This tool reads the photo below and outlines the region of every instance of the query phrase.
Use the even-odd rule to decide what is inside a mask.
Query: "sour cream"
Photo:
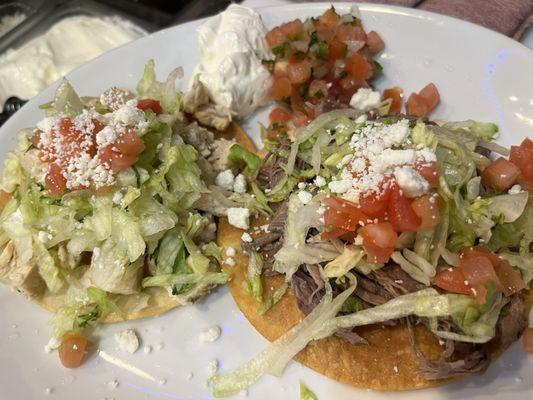
[[[200,55],[200,62],[194,71],[190,86],[192,86],[196,76],[204,86],[212,102],[227,109],[234,116],[241,118],[247,117],[258,107],[266,103],[271,83],[271,77],[269,72],[262,63],[263,60],[272,60],[273,56],[265,40],[267,31],[258,13],[248,8],[233,4],[223,12],[209,19],[198,28]]]
[[[65,75],[79,65],[96,57],[107,51],[126,43],[146,33],[129,22],[115,18],[101,18],[89,16],[74,16],[62,20],[54,25],[45,33],[33,39],[18,49],[11,49],[0,57],[0,106],[9,96],[16,96],[23,99],[30,99],[56,80]]]

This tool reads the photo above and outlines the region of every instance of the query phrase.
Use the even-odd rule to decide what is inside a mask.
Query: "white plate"
[[[212,397],[206,386],[208,362],[219,359],[221,371],[234,368],[263,348],[266,342],[245,320],[224,287],[196,307],[181,308],[152,319],[102,327],[99,347],[144,370],[158,379],[167,379],[165,384],[145,380],[100,360],[94,354],[79,370],[66,370],[60,364],[56,354],[46,354],[42,348],[47,343],[49,314],[3,287],[0,292],[0,399],[42,399],[46,388],[52,388],[51,399],[207,399]],[[388,6],[365,5],[360,8],[366,29],[376,29],[388,45],[378,60],[384,67],[385,76],[377,84],[381,88],[397,85],[403,87],[406,93],[422,88],[427,82],[436,82],[443,100],[435,112],[436,117],[459,119],[470,118],[498,122],[502,130],[501,142],[505,144],[517,143],[533,129],[533,54],[531,50],[503,36],[475,25],[431,13]],[[301,378],[313,389],[321,400],[338,399],[438,399],[442,398],[471,399],[494,397],[496,393],[508,399],[524,399],[533,396],[533,380],[529,379],[533,366],[533,357],[524,354],[517,343],[507,353],[492,365],[486,374],[441,388],[394,394],[364,391],[341,385],[295,363],[291,363],[282,378],[265,377],[248,392],[251,399],[298,398],[298,383]],[[134,88],[147,59],[155,58],[159,75],[162,79],[174,66],[183,65],[187,78],[198,59],[196,21],[159,32],[117,49],[76,70],[67,76],[81,95],[94,95],[114,85]],[[15,135],[19,129],[33,125],[43,116],[37,106],[51,99],[56,83],[35,98],[4,125],[0,132],[0,151],[3,155],[16,145]],[[330,5],[312,3],[259,9],[268,27],[291,19],[318,15]],[[151,354],[144,354],[142,348],[135,355],[126,355],[117,350],[112,335],[125,327],[135,327],[142,339],[142,345],[152,346]],[[215,324],[222,326],[222,336],[216,343],[202,343],[196,338],[200,331]],[[258,139],[257,118],[247,122],[249,133]],[[349,5],[335,5],[346,12]],[[108,383],[114,380],[118,382],[117,389]],[[258,116],[265,121],[266,111]],[[194,377],[186,379],[191,371]]]

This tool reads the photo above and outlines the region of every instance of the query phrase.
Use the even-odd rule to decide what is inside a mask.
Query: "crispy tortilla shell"
[[[154,287],[146,289],[143,292],[150,295],[147,306],[139,310],[135,303],[131,298],[124,302],[127,306],[123,307],[119,307],[123,311],[125,318],[112,313],[105,314],[101,317],[100,322],[107,323],[119,322],[125,320],[135,320],[155,316],[163,313],[183,304],[184,299],[169,295],[168,291],[163,288]],[[216,134],[217,138],[221,137],[229,140],[233,139],[247,150],[255,152],[256,148],[252,141],[240,126],[233,121],[224,132]],[[56,312],[64,303],[64,295],[54,295],[47,292],[39,297],[32,298],[35,302],[50,312]],[[205,290],[195,295],[194,292],[188,300],[192,300],[199,297],[205,293]],[[119,298],[127,296],[119,296],[118,303],[122,300]]]
[[[368,341],[370,345],[352,345],[336,336],[312,342],[295,357],[299,362],[328,377],[346,384],[363,388],[386,391],[398,391],[418,389],[443,385],[461,378],[457,377],[440,380],[426,380],[418,373],[419,364],[410,344],[406,326],[399,325],[394,327],[370,326],[358,328],[358,333]],[[243,288],[243,283],[246,279],[248,258],[242,253],[241,244],[242,231],[228,224],[226,220],[221,220],[218,227],[218,242],[224,254],[226,248],[231,246],[237,250],[234,267],[223,265],[230,275],[229,288],[239,308],[259,333],[272,342],[303,319],[304,315],[298,308],[294,294],[289,290],[281,300],[263,315],[257,314],[258,304]],[[415,327],[415,335],[418,346],[428,356],[436,360],[443,349],[432,334],[424,327],[420,325]],[[268,298],[283,282],[283,276],[263,277],[264,297]],[[495,346],[490,350],[494,359],[506,349],[501,346]],[[526,308],[530,308],[533,302],[533,294],[530,289],[525,296]]]

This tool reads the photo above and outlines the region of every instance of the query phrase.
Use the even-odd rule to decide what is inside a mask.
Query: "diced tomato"
[[[372,192],[368,194],[361,195],[359,199],[359,206],[362,211],[367,215],[372,218],[383,217],[386,213],[389,201],[391,190],[388,185],[383,185],[386,187],[380,189],[379,193],[377,192]]]
[[[276,27],[269,31],[266,35],[266,40],[270,47],[273,48],[279,45],[284,43],[287,39],[280,27]]]
[[[318,101],[326,98],[328,94],[328,89],[326,81],[322,80],[312,80],[309,86],[309,95],[313,100],[317,100]]]
[[[294,86],[292,86],[290,97],[290,103],[291,107],[294,112],[299,112],[306,113],[304,102],[300,94],[300,91],[298,87]]]
[[[358,81],[351,75],[347,75],[339,80],[339,86],[342,93],[347,96],[351,98],[352,95],[357,92],[357,90],[361,87],[361,83]]]
[[[394,248],[383,248],[370,244],[363,245],[367,257],[367,261],[374,264],[381,263],[385,263],[389,261],[390,257],[394,251]]]
[[[12,198],[12,194],[0,189],[0,213],[3,211],[6,205]]]
[[[324,221],[326,225],[331,225],[349,231],[354,231],[360,222],[368,220],[368,217],[358,208],[356,204],[350,202],[334,196],[326,196],[323,202],[328,207],[324,215]]]
[[[355,53],[350,56],[346,59],[346,69],[355,79],[359,81],[363,81],[370,77],[372,69],[371,65],[365,57],[359,53]]]
[[[499,192],[503,192],[513,186],[520,174],[520,169],[513,163],[501,157],[500,157],[486,168],[482,173],[481,178],[481,182],[485,187],[494,189]]]
[[[419,216],[422,221],[418,229],[424,230],[427,229],[431,229],[438,225],[440,222],[439,198],[438,194],[430,194],[432,193],[414,199],[411,205],[415,213]]]
[[[345,53],[347,48],[346,44],[336,39],[331,41],[329,45],[329,51],[328,56],[330,60],[337,60],[343,58],[344,58]]]
[[[390,109],[391,114],[392,113],[396,113],[400,111],[402,106],[402,95],[403,91],[404,90],[399,87],[391,87],[393,88],[386,89],[384,90],[383,95],[383,99],[388,99],[389,97],[392,101]]]
[[[519,168],[522,176],[529,186],[529,190],[532,191],[533,187],[533,143],[530,139],[526,138],[520,146],[511,146],[511,148],[509,160]]]
[[[321,26],[316,28],[317,36],[317,37],[321,42],[325,42],[328,43],[332,41],[335,36],[335,32],[333,29],[326,27]]]
[[[529,327],[524,330],[524,331],[522,339],[523,343],[524,350],[529,353],[533,353],[533,327]]]
[[[129,130],[119,136],[113,144],[119,153],[130,156],[136,156],[140,154],[145,148],[144,142],[142,140],[134,131]]]
[[[486,248],[479,246],[474,247],[466,247],[461,250],[461,258],[465,258],[486,257],[491,263],[491,265],[495,268],[499,266],[501,262],[501,260],[498,255],[497,255]]]
[[[340,17],[334,10],[330,8],[330,9],[326,10],[322,16],[320,18],[320,22],[325,26],[331,28],[335,27],[339,21]]]
[[[388,222],[382,222],[378,223],[368,224],[358,229],[358,233],[363,237],[363,245],[370,244],[382,248],[393,248],[396,244],[397,239],[397,235],[391,224]]]
[[[429,109],[429,113],[430,112],[437,106],[440,101],[440,95],[436,86],[432,83],[431,83],[427,85],[418,93],[424,100],[425,100],[428,105]]]
[[[292,84],[302,84],[306,82],[309,78],[311,74],[310,64],[306,61],[301,61],[296,63],[290,63],[287,67],[287,74],[288,78]]]
[[[368,46],[371,53],[374,54],[378,53],[383,49],[385,45],[382,39],[378,33],[374,31],[372,31],[367,34],[367,38],[366,42]]]
[[[503,288],[503,292],[505,296],[509,296],[527,287],[522,279],[520,273],[513,269],[509,263],[506,260],[502,260],[498,268],[496,268],[496,273],[501,283]]]
[[[76,368],[80,366],[82,362],[85,355],[86,349],[88,344],[88,340],[83,336],[76,333],[71,332],[66,334],[63,338],[60,346],[58,350],[60,360],[64,367],[69,368]]]
[[[413,231],[419,228],[422,222],[421,218],[416,214],[408,198],[404,196],[400,193],[400,188],[395,184],[391,189],[391,194],[388,206],[388,211],[389,219],[392,225],[397,232]]]
[[[428,163],[421,163],[415,164],[414,169],[429,183],[432,188],[437,188],[439,185],[439,178],[438,167],[436,162],[430,162]]]
[[[48,190],[51,196],[56,197],[61,196],[64,192],[66,188],[67,179],[63,176],[62,172],[61,167],[54,163],[50,163],[48,171],[45,177],[45,183]]]
[[[468,258],[460,258],[460,266],[464,274],[466,279],[470,285],[475,287],[478,285],[486,286],[489,281],[492,281],[498,291],[502,292],[503,288],[501,283],[490,260],[485,257],[470,257]]]
[[[407,104],[407,114],[413,116],[424,117],[428,115],[430,110],[429,106],[427,102],[423,97],[418,94],[412,93],[409,98]]]
[[[156,100],[152,99],[140,99],[137,104],[137,108],[142,109],[140,110],[147,111],[145,110],[150,109],[157,115],[158,115],[162,113],[162,108],[160,102]]]
[[[291,118],[291,117],[290,113],[283,108],[279,107],[276,107],[271,111],[269,115],[269,119],[271,123],[284,123],[288,122]]]
[[[337,27],[335,35],[336,39],[342,42],[355,41],[359,41],[366,42],[367,36],[363,29],[359,26],[347,25],[341,25]]]
[[[439,272],[435,277],[435,285],[447,291],[455,293],[472,294],[472,289],[469,285],[465,283],[466,279],[464,274],[461,268],[448,268],[443,271]]]
[[[131,166],[137,161],[137,157],[133,155],[129,155],[123,154],[117,151],[113,150],[114,145],[110,144],[99,152],[99,158],[102,163],[108,164],[111,169],[115,172],[121,171]]]
[[[280,77],[282,78],[275,79],[272,85],[271,90],[271,95],[275,100],[280,101],[290,96],[291,94],[291,83],[289,79],[285,77]]]
[[[300,19],[296,19],[294,20],[281,25],[280,28],[285,37],[292,39],[295,39],[302,33],[303,29],[303,24],[301,20]]]
[[[299,127],[306,126],[310,121],[309,117],[305,113],[300,111],[295,111],[297,112],[294,112],[292,117],[291,120],[294,126],[298,128]]]

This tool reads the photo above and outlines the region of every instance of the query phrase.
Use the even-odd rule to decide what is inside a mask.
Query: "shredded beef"
[[[446,341],[445,345],[445,349],[438,360],[433,360],[423,354],[416,343],[411,318],[406,318],[410,342],[414,352],[419,361],[421,375],[428,380],[435,380],[448,378],[450,377],[483,372],[487,369],[490,363],[490,353],[488,352],[486,344],[476,344],[457,342],[450,340]]]
[[[519,339],[525,329],[528,325],[528,318],[523,301],[518,293],[510,297],[510,302],[503,311],[505,316],[501,318],[498,323],[498,328],[500,335],[500,339],[503,346],[507,346]]]
[[[415,280],[398,265],[392,264],[384,267],[371,273],[370,276],[390,294],[394,297],[405,294],[414,292],[425,288],[425,285]]]
[[[252,177],[252,180],[257,181],[263,189],[266,188],[271,189],[277,185],[285,175],[283,167],[286,163],[291,146],[291,143],[289,139],[284,139],[279,142],[275,152],[268,152],[266,156],[263,159],[261,165]]]
[[[243,243],[243,250],[249,252],[254,250],[262,253],[264,260],[264,265],[263,274],[266,276],[276,275],[278,272],[273,271],[272,267],[274,260],[274,256],[282,246],[283,243],[282,238],[287,217],[288,207],[288,200],[285,200],[277,206],[273,215],[268,222],[268,229],[265,233],[262,229],[259,234],[255,235],[253,241],[249,243]]]

